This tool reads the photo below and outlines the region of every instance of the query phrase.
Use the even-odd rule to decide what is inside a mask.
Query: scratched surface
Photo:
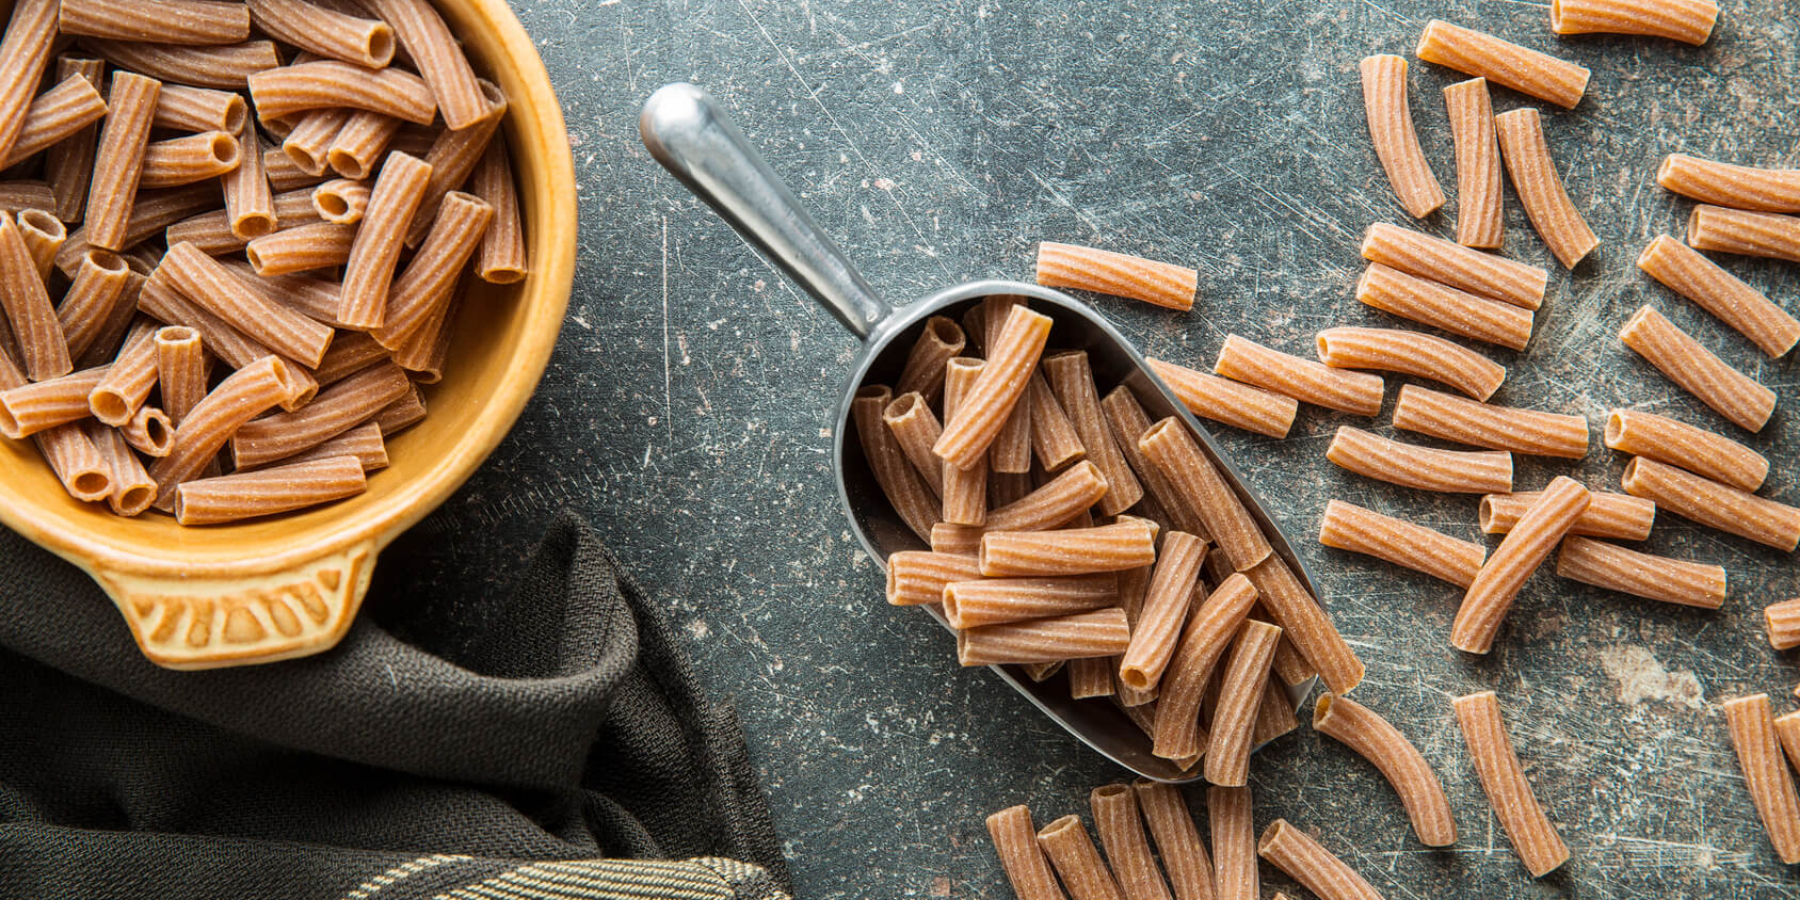
[[[582,256],[569,321],[542,387],[513,434],[465,489],[405,539],[435,562],[421,591],[503,590],[553,509],[580,510],[690,635],[705,677],[741,709],[803,897],[1009,897],[980,825],[986,812],[1024,801],[1043,819],[1084,808],[1088,789],[1120,776],[982,672],[958,671],[946,636],[923,615],[883,605],[879,572],[850,536],[830,488],[828,414],[858,345],[648,159],[635,134],[637,108],[658,84],[686,78],[710,87],[881,291],[898,302],[977,276],[1027,278],[1035,240],[1069,239],[1199,267],[1203,296],[1191,315],[1098,301],[1149,352],[1206,368],[1227,332],[1308,355],[1314,331],[1335,324],[1392,324],[1353,300],[1358,235],[1373,220],[1404,221],[1367,144],[1355,67],[1362,54],[1409,51],[1429,17],[1472,23],[1593,67],[1592,86],[1578,111],[1547,113],[1548,139],[1573,196],[1605,244],[1571,276],[1559,271],[1529,351],[1497,354],[1513,373],[1496,401],[1587,415],[1597,449],[1578,465],[1522,459],[1518,483],[1534,488],[1561,472],[1616,490],[1623,460],[1598,446],[1598,424],[1610,407],[1632,405],[1734,431],[1625,350],[1613,336],[1633,308],[1650,301],[1726,359],[1780,391],[1784,408],[1751,444],[1776,461],[1766,494],[1800,503],[1795,373],[1638,273],[1634,255],[1655,233],[1679,233],[1689,205],[1655,187],[1655,163],[1676,149],[1764,164],[1799,165],[1790,79],[1800,63],[1793,7],[1784,0],[1735,1],[1708,48],[1629,38],[1554,39],[1544,4],[1479,0],[842,2],[821,0],[520,0],[568,112],[581,186]],[[1797,592],[1790,557],[1664,517],[1647,548],[1726,565],[1733,595],[1718,613],[1671,608],[1536,576],[1487,659],[1460,655],[1446,641],[1458,593],[1428,578],[1320,547],[1311,538],[1327,498],[1337,496],[1477,540],[1474,499],[1433,497],[1346,475],[1322,456],[1337,425],[1389,425],[1307,407],[1285,442],[1222,429],[1221,437],[1314,567],[1335,620],[1369,666],[1356,698],[1388,715],[1440,771],[1464,837],[1453,851],[1427,851],[1412,838],[1395,796],[1368,764],[1303,728],[1255,758],[1258,825],[1285,815],[1342,855],[1388,897],[1800,897],[1800,881],[1768,849],[1728,746],[1719,702],[1763,690],[1787,710],[1798,672],[1763,641],[1759,607]],[[1563,871],[1529,881],[1487,809],[1450,713],[1452,695],[1497,689],[1527,772],[1574,853]],[[1415,63],[1413,105],[1432,166],[1453,195],[1450,139],[1438,90],[1461,76]],[[1793,308],[1800,267],[1731,258],[1728,268]],[[1554,266],[1515,204],[1509,208],[1508,255]],[[1265,890],[1294,887],[1265,866]],[[1502,89],[1500,111],[1530,102]]]

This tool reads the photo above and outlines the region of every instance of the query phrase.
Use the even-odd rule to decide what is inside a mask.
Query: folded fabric
[[[264,666],[197,672],[164,671],[142,659],[112,604],[85,575],[8,531],[0,532],[0,687],[0,896],[42,898],[425,898],[786,898],[787,871],[735,717],[728,707],[707,702],[665,616],[633,586],[583,523],[567,513],[555,521],[513,593],[433,603],[371,605],[337,648],[319,656]],[[381,560],[394,573],[410,569],[400,543]]]

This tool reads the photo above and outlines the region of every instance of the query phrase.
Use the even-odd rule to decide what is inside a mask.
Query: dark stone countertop
[[[882,292],[901,301],[975,277],[1029,278],[1034,241],[1067,239],[1199,267],[1203,296],[1187,316],[1104,298],[1095,304],[1151,353],[1206,368],[1227,332],[1309,356],[1316,329],[1390,321],[1353,300],[1359,234],[1372,220],[1404,221],[1367,141],[1355,64],[1369,52],[1407,54],[1432,16],[1478,26],[1593,67],[1592,86],[1577,111],[1546,113],[1552,151],[1576,201],[1605,244],[1571,275],[1558,270],[1529,350],[1496,354],[1512,371],[1496,401],[1588,416],[1596,450],[1578,465],[1523,458],[1522,487],[1565,472],[1616,491],[1623,459],[1599,446],[1599,424],[1610,407],[1632,404],[1735,433],[1615,340],[1628,312],[1648,301],[1783,397],[1773,423],[1748,441],[1776,463],[1765,494],[1800,503],[1793,358],[1775,361],[1634,269],[1635,254],[1655,233],[1679,233],[1690,205],[1655,186],[1654,167],[1668,151],[1795,166],[1793,75],[1800,63],[1793,7],[1780,0],[1729,3],[1717,37],[1703,49],[1649,39],[1551,36],[1546,4],[1496,0],[1171,3],[960,0],[908,3],[531,0],[517,4],[562,93],[581,186],[582,259],[564,335],[539,392],[512,434],[465,489],[403,540],[432,550],[444,590],[504,590],[554,509],[578,509],[691,637],[705,678],[740,707],[803,897],[1010,897],[981,825],[986,812],[1024,802],[1042,819],[1085,808],[1089,789],[1123,775],[1035,713],[986,671],[959,671],[945,634],[923,614],[884,605],[879,570],[850,535],[831,489],[829,413],[858,344],[647,158],[634,129],[640,103],[658,84],[687,78],[710,88]],[[1800,896],[1800,880],[1773,857],[1736,767],[1718,703],[1760,690],[1788,710],[1797,671],[1763,639],[1759,608],[1797,593],[1792,557],[1665,516],[1646,547],[1727,566],[1732,598],[1717,613],[1670,607],[1535,576],[1488,658],[1465,657],[1446,642],[1458,592],[1428,578],[1318,546],[1312,537],[1326,499],[1337,496],[1477,540],[1474,498],[1429,496],[1351,476],[1324,461],[1324,446],[1340,423],[1390,430],[1387,424],[1307,407],[1284,442],[1218,429],[1319,577],[1328,609],[1369,667],[1357,696],[1411,736],[1445,781],[1464,839],[1451,851],[1428,851],[1414,840],[1395,796],[1369,764],[1303,728],[1255,757],[1258,824],[1282,815],[1321,838],[1390,898],[1519,896],[1772,898]],[[1497,689],[1528,774],[1574,853],[1563,871],[1529,881],[1487,809],[1452,717],[1451,696]],[[1448,191],[1455,181],[1440,89],[1462,75],[1415,64],[1412,103],[1428,156]],[[1792,309],[1800,267],[1730,258],[1727,267]],[[1555,266],[1509,194],[1508,255]],[[1497,89],[1499,111],[1532,101]],[[1448,235],[1452,219],[1441,213],[1425,227]]]

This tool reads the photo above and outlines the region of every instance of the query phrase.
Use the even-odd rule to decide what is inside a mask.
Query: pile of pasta
[[[516,187],[499,129],[508,102],[497,86],[479,77],[429,0],[16,0],[0,49],[0,436],[34,441],[71,495],[131,517],[155,507],[186,525],[215,524],[309,507],[364,491],[369,471],[389,464],[384,440],[426,415],[419,386],[441,378],[458,305],[470,278],[511,284],[528,274]]]

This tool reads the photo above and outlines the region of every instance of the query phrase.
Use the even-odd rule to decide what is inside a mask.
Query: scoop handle
[[[825,307],[859,338],[865,339],[891,311],[839,249],[800,206],[792,193],[707,93],[691,83],[671,83],[657,90],[646,102],[639,121],[640,136],[653,157]]]

